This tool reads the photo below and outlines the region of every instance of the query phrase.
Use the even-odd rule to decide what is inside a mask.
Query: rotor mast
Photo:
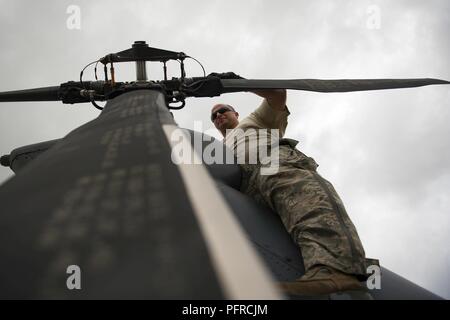
[[[138,60],[135,62],[136,66],[136,81],[141,82],[146,81],[148,80],[146,66],[146,61],[144,60]],[[145,41],[135,41],[133,45],[132,44],[132,48],[137,48],[141,47],[143,48],[147,47],[148,49],[148,46]]]

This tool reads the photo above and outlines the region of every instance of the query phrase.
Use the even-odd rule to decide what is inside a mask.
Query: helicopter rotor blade
[[[204,97],[208,97],[217,96],[224,93],[229,93],[265,89],[283,89],[300,90],[320,92],[343,92],[405,88],[439,84],[450,84],[450,82],[445,80],[429,78],[405,79],[341,79],[333,80],[311,79],[278,80],[246,79],[231,79],[207,76],[209,77],[190,78],[188,85],[183,87],[183,91],[187,96]],[[121,88],[121,93],[136,89],[136,86],[125,85],[122,83],[116,83],[116,87],[112,88],[103,81],[90,81],[81,83],[79,82],[70,81],[57,86],[4,92],[0,92],[0,102],[39,101],[61,101],[64,103],[75,103],[88,102],[92,100],[81,91],[89,90],[96,94],[95,100],[109,100],[104,96],[105,92],[110,92],[116,88]],[[165,86],[177,89],[180,84],[180,78],[175,80],[161,81]],[[148,83],[149,88],[153,87],[154,83]]]
[[[60,86],[53,86],[49,87],[44,87],[32,89],[21,90],[2,92],[0,92],[0,102],[10,102],[33,101],[57,101],[61,100],[60,95],[59,97]]]
[[[429,78],[418,78],[414,79],[341,79],[333,80],[311,79],[276,80],[228,79],[221,79],[221,83],[223,87],[222,92],[224,93],[246,91],[261,89],[285,89],[300,90],[320,92],[344,92],[387,89],[406,88],[440,84],[450,84],[450,82],[444,80]]]

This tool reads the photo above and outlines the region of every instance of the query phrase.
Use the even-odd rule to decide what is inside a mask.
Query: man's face
[[[214,118],[213,122],[216,128],[221,131],[228,129],[232,129],[236,127],[239,123],[238,118],[239,114],[231,109],[228,105],[224,104],[217,104],[212,108],[211,113],[212,118]]]

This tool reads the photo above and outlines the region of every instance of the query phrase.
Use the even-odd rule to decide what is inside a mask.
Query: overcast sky
[[[313,78],[383,78],[432,77],[450,80],[450,4],[448,0],[412,1],[344,0],[336,1],[142,1],[34,1],[0,0],[0,91],[55,85],[77,79],[82,66],[106,54],[127,49],[136,40],[144,40],[152,46],[186,53],[200,60],[208,73],[233,71],[247,78],[278,79]],[[302,141],[298,148],[319,162],[319,172],[334,184],[356,226],[369,257],[379,258],[383,266],[450,300],[450,195],[450,86],[430,86],[421,88],[352,93],[329,94],[288,91],[288,103],[291,113],[286,136]],[[41,102],[37,103],[4,103],[0,105],[0,154],[6,154],[16,147],[62,137],[75,128],[97,116],[99,112],[88,104],[72,105]],[[204,130],[211,129],[209,110],[214,103],[223,102],[234,105],[243,117],[248,114],[260,103],[260,98],[249,93],[237,93],[214,98],[190,99],[183,110],[174,112],[179,126],[193,128],[195,120],[202,121]],[[117,80],[134,80],[134,65],[117,67]],[[66,13],[71,4],[81,9],[80,29],[69,29],[73,11]],[[201,76],[201,69],[193,62],[187,62],[187,75]],[[161,79],[161,66],[157,64],[149,67],[149,78]],[[12,175],[10,169],[1,167],[0,182]],[[178,77],[178,65],[169,63],[169,74]],[[88,71],[86,78],[93,78]]]

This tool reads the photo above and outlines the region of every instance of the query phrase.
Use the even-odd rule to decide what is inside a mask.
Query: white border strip
[[[196,163],[201,163],[201,160],[189,142],[188,146],[192,150],[184,150],[194,155],[194,164],[183,164],[181,159],[177,159],[180,164],[178,166],[199,225],[206,242],[207,247],[218,277],[227,299],[236,299],[240,300],[251,299],[283,299],[275,285],[274,281],[247,239],[243,231],[224,200],[204,166]],[[174,143],[171,139],[174,130],[182,130],[185,139],[189,139],[184,130],[174,125],[163,125],[163,129],[170,145],[174,148]],[[175,152],[172,157],[177,157]]]

